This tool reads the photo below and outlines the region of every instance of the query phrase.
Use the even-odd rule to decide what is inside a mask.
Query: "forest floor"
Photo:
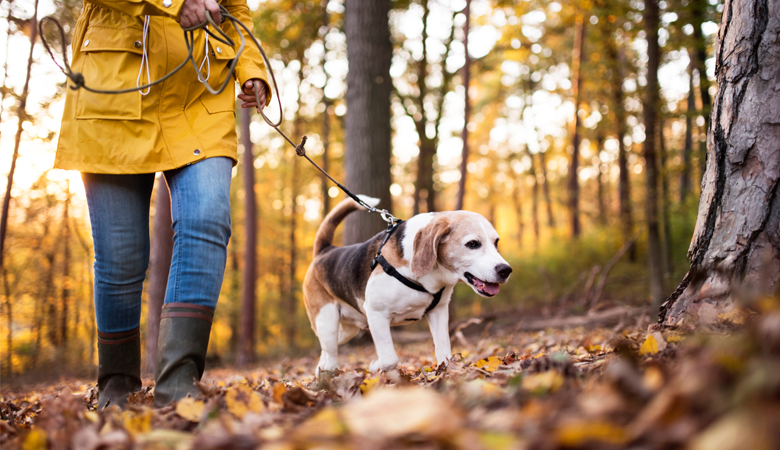
[[[718,332],[696,333],[682,329],[655,331],[643,309],[615,308],[579,317],[524,318],[503,314],[499,320],[468,320],[453,328],[453,348],[458,352],[448,366],[436,366],[431,341],[420,333],[397,333],[398,370],[378,374],[365,371],[374,354],[372,346],[342,346],[342,371],[314,377],[315,356],[274,361],[252,370],[222,369],[208,371],[201,385],[202,395],[162,409],[154,409],[148,379],[142,392],[132,398],[129,410],[94,411],[97,394],[94,382],[63,382],[0,394],[0,443],[3,448],[148,449],[398,449],[499,449],[610,448],[773,449],[780,443],[780,314],[774,306],[760,316],[737,314],[723,318],[727,326]]]

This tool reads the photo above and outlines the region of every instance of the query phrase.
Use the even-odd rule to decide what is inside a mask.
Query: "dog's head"
[[[455,274],[481,296],[491,297],[499,293],[499,285],[507,281],[512,269],[498,252],[499,236],[493,226],[480,214],[464,211],[438,213],[429,223],[418,231],[414,238],[413,251],[410,265],[413,274],[418,277],[422,277],[431,271],[437,263]]]

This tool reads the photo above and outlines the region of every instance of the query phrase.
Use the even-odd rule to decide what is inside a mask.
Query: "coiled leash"
[[[210,12],[206,10],[206,21],[196,26],[186,28],[182,27],[185,43],[188,53],[186,58],[170,72],[157,80],[131,88],[115,90],[98,89],[85,84],[84,76],[80,73],[72,70],[66,56],[67,54],[64,29],[58,20],[49,15],[41,19],[38,26],[43,45],[54,62],[73,84],[69,87],[74,90],[82,89],[99,94],[120,94],[144,90],[163,82],[180,70],[189,62],[198,74],[201,74],[193,55],[194,49],[195,31],[202,29],[210,37],[228,46],[235,47],[235,43],[212,18]],[[279,127],[283,120],[283,112],[277,82],[269,60],[260,43],[244,23],[230,14],[224,6],[219,5],[222,18],[230,22],[240,39],[240,45],[233,60],[229,63],[229,73],[218,89],[213,89],[200,75],[198,79],[212,95],[217,95],[223,92],[235,71],[238,60],[245,48],[246,40],[241,30],[245,31],[261,54],[271,79],[280,113],[278,121],[273,122],[260,108],[259,112],[265,122],[275,130],[294,148],[297,155],[303,157],[343,191],[349,197],[369,212],[379,214],[388,225],[388,229],[401,222],[385,209],[378,209],[368,204],[336,180],[309,157],[305,151],[306,136],[302,136],[300,144],[295,144]],[[63,65],[58,64],[43,31],[46,22],[52,22],[59,30],[63,59]],[[258,86],[254,88],[256,103],[260,105]]]

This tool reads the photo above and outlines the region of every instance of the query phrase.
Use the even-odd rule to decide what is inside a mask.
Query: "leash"
[[[73,84],[70,89],[77,90],[82,88],[88,91],[101,94],[121,94],[150,88],[165,81],[184,67],[187,63],[191,63],[196,73],[200,73],[193,54],[194,50],[195,31],[201,29],[215,40],[235,48],[235,43],[230,37],[212,18],[210,12],[206,10],[206,21],[193,27],[182,27],[188,55],[177,67],[159,79],[133,88],[114,90],[103,90],[86,85],[83,74],[72,70],[68,61],[64,30],[60,22],[51,16],[44,17],[38,24],[39,32],[43,45],[54,62]],[[199,80],[211,94],[217,95],[223,92],[235,71],[238,60],[246,45],[246,40],[241,30],[245,31],[261,54],[271,79],[280,113],[278,121],[274,122],[259,108],[260,104],[257,81],[254,82],[254,91],[259,113],[267,124],[283,137],[294,148],[297,155],[303,157],[354,201],[371,213],[377,213],[388,225],[387,231],[403,222],[385,209],[378,209],[368,204],[336,180],[309,157],[305,151],[306,136],[302,136],[300,144],[295,144],[279,127],[283,120],[283,112],[277,82],[269,60],[259,41],[241,21],[230,14],[224,6],[220,5],[220,10],[223,20],[228,20],[236,31],[241,43],[235,57],[229,65],[229,73],[218,89],[213,89],[206,81],[198,77]],[[43,28],[46,22],[53,22],[59,32],[63,58],[63,66],[58,63],[45,36]]]

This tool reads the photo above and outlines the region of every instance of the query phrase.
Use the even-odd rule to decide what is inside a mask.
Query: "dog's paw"
[[[389,371],[395,369],[398,361],[382,363],[380,360],[375,360],[370,363],[369,368],[369,372],[375,372],[380,370],[385,371]]]

